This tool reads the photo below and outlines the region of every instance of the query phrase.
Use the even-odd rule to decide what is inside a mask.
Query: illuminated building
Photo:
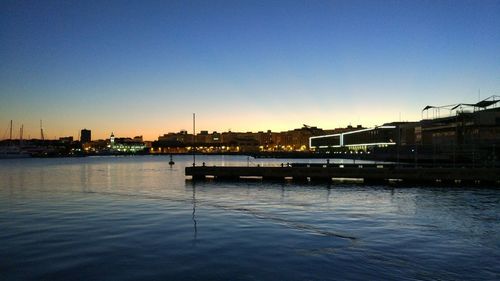
[[[345,149],[359,151],[366,151],[370,148],[375,147],[386,147],[391,145],[395,145],[398,137],[398,130],[396,126],[391,126],[388,125],[370,128],[335,134],[311,137],[309,140],[310,144],[309,145],[313,150],[320,149]]]
[[[131,141],[133,142],[116,142],[113,146],[113,147],[112,151],[116,152],[129,153],[133,153],[142,152],[145,150],[146,146],[144,143],[140,142],[135,142]]]
[[[433,117],[414,122],[396,122],[388,123],[378,127],[347,132],[310,137],[309,141],[312,151],[332,153],[372,152],[383,156],[390,160],[423,161],[435,163],[441,161],[455,164],[460,163],[467,165],[492,165],[499,162],[500,156],[500,107],[497,107],[500,101],[496,95],[473,104],[460,104],[441,106],[426,106],[422,111],[422,116],[430,110],[434,110]],[[441,116],[440,111],[444,109],[449,112],[449,116]]]
[[[115,133],[111,133],[110,138],[106,140],[99,140],[88,143],[83,146],[84,150],[88,153],[93,154],[111,155],[120,154],[128,154],[145,153],[147,148],[146,143],[142,141],[142,136],[137,136],[133,138],[116,138],[114,134]],[[148,144],[151,145],[151,143]]]

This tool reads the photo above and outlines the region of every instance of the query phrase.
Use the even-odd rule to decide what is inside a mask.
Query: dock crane
[[[44,133],[42,124],[42,120],[40,120],[40,125],[41,139],[43,142],[44,138]]]

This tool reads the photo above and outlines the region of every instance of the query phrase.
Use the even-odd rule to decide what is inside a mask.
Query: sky
[[[142,135],[150,141],[165,133],[192,129],[192,113],[196,113],[196,130],[223,131],[283,131],[300,127],[304,124],[329,129],[351,125],[374,126],[393,121],[419,121],[423,106],[473,102],[500,92],[500,1],[443,1],[439,0],[425,1],[313,1],[243,1],[152,1],[42,1],[2,0],[0,4],[0,138],[8,138],[9,121],[13,120],[16,137],[20,126],[24,124],[24,137],[40,137],[40,119],[47,137],[77,136],[82,128],[92,129],[93,138],[108,138],[112,131],[119,137]]]

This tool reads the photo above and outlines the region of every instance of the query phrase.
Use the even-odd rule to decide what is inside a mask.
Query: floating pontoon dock
[[[193,180],[203,180],[207,178],[212,178],[218,180],[236,180],[248,178],[253,178],[276,181],[283,180],[320,182],[329,182],[336,179],[343,180],[352,179],[361,180],[366,183],[381,183],[391,181],[400,181],[406,183],[472,183],[484,185],[487,184],[500,184],[500,168],[440,167],[414,167],[391,165],[359,165],[353,164],[343,165],[293,164],[279,167],[262,167],[258,166],[254,167],[230,166],[200,166],[186,167],[185,172],[186,176],[191,176]]]

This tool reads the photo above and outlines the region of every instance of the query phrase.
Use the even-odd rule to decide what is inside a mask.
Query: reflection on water
[[[191,280],[195,279],[226,280],[327,280],[350,279],[429,280],[498,279],[500,254],[500,191],[493,188],[487,189],[445,187],[421,187],[395,188],[387,186],[366,186],[351,184],[317,184],[269,183],[258,181],[228,182],[194,182],[185,180],[184,167],[192,163],[192,156],[174,156],[175,166],[168,166],[169,157],[93,157],[73,159],[24,159],[0,161],[0,270],[1,280],[65,280],[69,279],[142,280]],[[295,160],[251,159],[234,156],[198,156],[197,161],[213,165],[277,165]]]
[[[193,210],[192,212],[192,216],[194,231],[193,243],[196,243],[197,235],[197,231],[196,212],[196,187],[194,182],[192,182],[192,188],[193,192],[192,201]]]

